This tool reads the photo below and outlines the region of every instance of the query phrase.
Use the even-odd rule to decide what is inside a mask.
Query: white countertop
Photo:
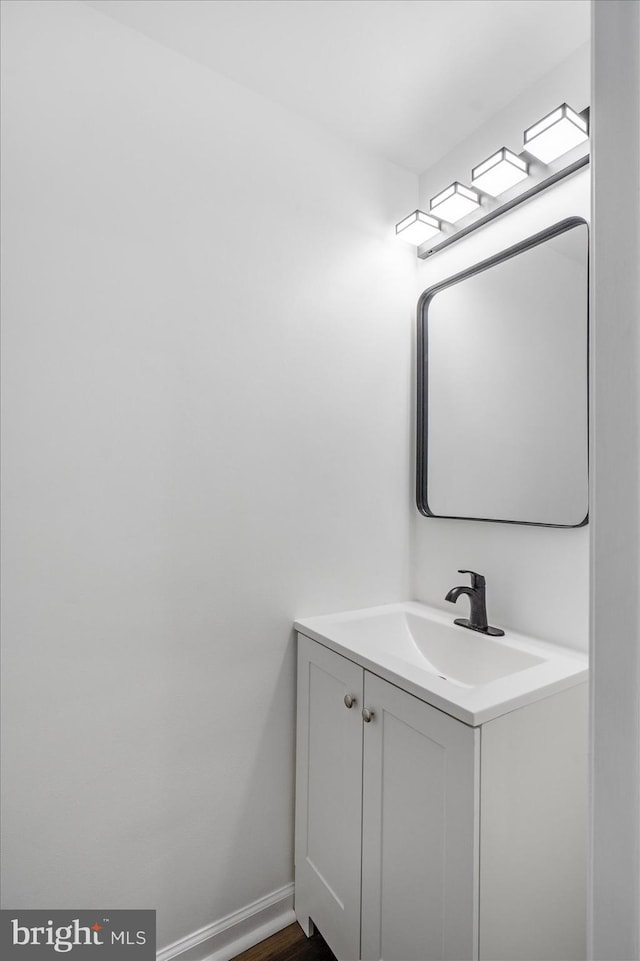
[[[469,725],[477,726],[532,702],[587,681],[589,660],[585,654],[507,630],[504,637],[494,638],[453,624],[454,616],[415,601],[408,601],[366,609],[299,619],[293,622],[296,630],[353,661],[373,673]]]

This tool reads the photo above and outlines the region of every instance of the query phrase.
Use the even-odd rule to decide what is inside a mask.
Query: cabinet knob
[[[344,697],[344,703],[347,709],[352,709],[353,705],[357,703],[357,699],[355,695],[347,694]]]
[[[362,712],[362,717],[365,723],[370,723],[372,719],[375,715],[373,711],[365,708]]]

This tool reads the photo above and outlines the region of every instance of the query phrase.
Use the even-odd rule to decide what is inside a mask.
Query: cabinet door
[[[338,958],[345,961],[356,961],[360,955],[362,731],[363,668],[299,634],[298,653],[298,688],[295,871],[295,911],[301,926],[309,935],[311,919]],[[344,703],[345,694],[354,699],[350,710]]]
[[[468,961],[477,958],[479,741],[478,732],[371,674],[365,673],[365,707],[374,713],[370,723],[364,724],[363,866],[362,885],[362,958],[366,961]]]

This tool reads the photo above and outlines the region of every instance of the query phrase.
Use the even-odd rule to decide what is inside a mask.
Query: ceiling
[[[590,38],[590,0],[85,0],[86,4],[183,55],[327,128],[373,153],[418,173],[422,172]]]

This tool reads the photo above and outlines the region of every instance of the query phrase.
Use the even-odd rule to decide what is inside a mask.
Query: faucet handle
[[[483,575],[470,570],[459,569],[458,572],[463,574],[466,573],[471,576],[471,585],[472,589],[482,588],[486,586],[486,581]]]

